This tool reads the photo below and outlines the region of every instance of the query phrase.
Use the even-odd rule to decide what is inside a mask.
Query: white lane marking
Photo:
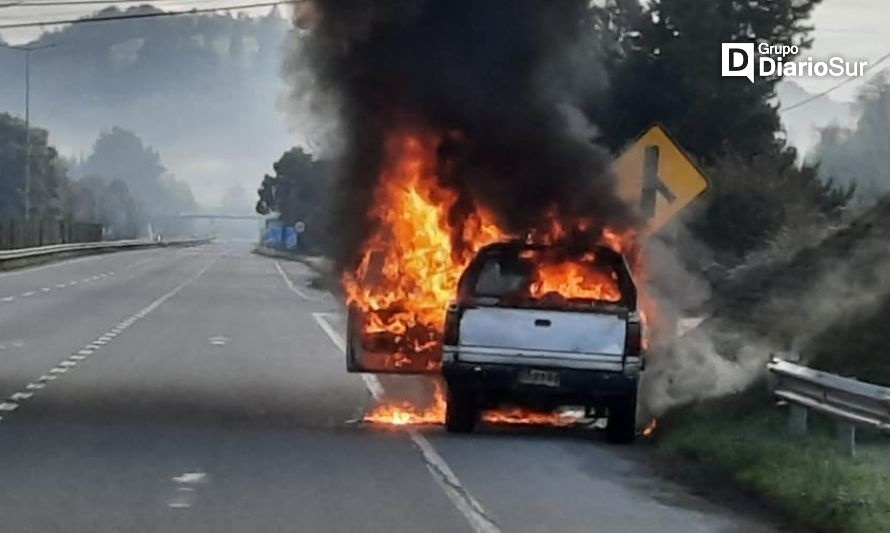
[[[105,333],[89,344],[63,360],[46,374],[41,375],[35,382],[29,383],[25,386],[25,390],[14,393],[7,400],[0,403],[0,412],[9,412],[18,408],[22,402],[32,398],[35,393],[26,391],[41,390],[48,382],[53,381],[77,366],[79,362],[86,360],[102,345],[107,344],[116,334]],[[139,320],[148,315],[164,303],[205,274],[216,261],[216,256],[209,261],[195,274],[146,306],[127,319],[116,325],[112,328],[120,333]],[[0,417],[1,422],[5,417]]]
[[[52,289],[48,287],[43,287],[42,289],[41,287],[41,292],[50,292]]]
[[[178,476],[172,478],[173,481],[177,483],[183,483],[187,484],[192,483],[199,483],[203,482],[206,478],[207,474],[203,472],[186,472]]]
[[[78,281],[75,280],[68,283],[68,286],[73,286],[78,284]]]
[[[186,472],[178,476],[171,478],[176,485],[176,489],[175,496],[166,505],[171,508],[190,508],[195,502],[197,498],[197,485],[207,482],[207,474],[203,472]]]
[[[29,297],[34,295],[35,293],[35,291],[29,291],[22,293],[21,297]]]
[[[313,298],[296,286],[284,271],[277,260],[274,263],[276,269],[283,279],[285,284],[288,288],[291,291],[301,298],[307,300],[313,300]]]
[[[66,283],[60,283],[56,285],[56,288],[65,288],[67,286]]]
[[[228,343],[229,340],[228,337],[222,336],[215,336],[217,337],[212,337],[208,339],[211,345],[216,346],[223,346]]]
[[[6,297],[2,298],[2,301],[5,302],[11,302],[15,300],[15,297],[13,296],[8,296],[10,297]]]
[[[409,429],[407,433],[416,447],[420,450],[430,474],[446,495],[466,519],[475,533],[500,533],[500,528],[487,514],[482,506],[461,483],[459,479],[447,463],[424,436],[414,429]],[[341,333],[337,331],[327,319],[331,316],[337,316],[332,313],[313,313],[312,316],[333,343],[341,352],[345,352],[346,343]],[[371,374],[362,374],[363,381],[373,397],[378,400],[384,395],[384,388],[375,375]]]

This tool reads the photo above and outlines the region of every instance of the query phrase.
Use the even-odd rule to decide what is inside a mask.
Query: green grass
[[[665,417],[659,443],[659,450],[668,455],[678,455],[699,464],[710,472],[728,476],[737,484],[752,491],[802,525],[820,531],[854,533],[890,532],[890,441],[878,436],[858,439],[856,458],[843,455],[833,439],[834,424],[811,415],[811,434],[801,439],[790,437],[786,431],[787,411],[774,406],[764,393],[747,395],[708,402],[685,408]]]

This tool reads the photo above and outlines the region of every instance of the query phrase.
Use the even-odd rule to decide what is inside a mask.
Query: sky
[[[853,60],[864,60],[872,62],[883,55],[890,53],[890,32],[887,27],[890,20],[890,2],[886,0],[824,0],[822,4],[815,9],[812,22],[815,27],[813,35],[815,39],[811,53],[814,58],[826,58],[837,55]],[[803,78],[797,82],[811,93],[826,90],[838,83],[838,79],[823,79]],[[849,101],[855,98],[856,92],[863,82],[853,81],[831,93],[831,98],[840,101]],[[876,68],[875,72],[890,67],[890,58]]]

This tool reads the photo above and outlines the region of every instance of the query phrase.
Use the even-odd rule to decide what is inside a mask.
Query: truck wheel
[[[614,400],[609,407],[609,416],[606,431],[606,437],[609,442],[620,444],[628,444],[634,441],[636,434],[636,389],[634,393]]]
[[[447,394],[447,402],[445,418],[445,426],[447,431],[453,433],[468,433],[472,432],[478,420],[479,414],[479,410],[475,400],[475,396],[472,392],[449,386]]]

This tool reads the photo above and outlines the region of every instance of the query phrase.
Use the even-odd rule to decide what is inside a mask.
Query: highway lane
[[[658,479],[638,458],[646,449],[610,447],[594,438],[536,432],[488,429],[478,436],[449,436],[437,427],[411,430],[370,427],[355,422],[373,402],[367,383],[394,384],[392,379],[374,381],[347,374],[336,344],[343,331],[339,306],[331,296],[307,286],[312,274],[304,266],[251,255],[245,246],[225,243],[189,249],[123,253],[0,278],[0,294],[23,294],[33,287],[116,272],[81,284],[0,304],[0,341],[10,347],[0,353],[1,396],[16,407],[0,414],[0,531],[235,531],[520,531],[775,531],[761,522],[695,497],[677,485]],[[316,316],[328,317],[323,329]]]

